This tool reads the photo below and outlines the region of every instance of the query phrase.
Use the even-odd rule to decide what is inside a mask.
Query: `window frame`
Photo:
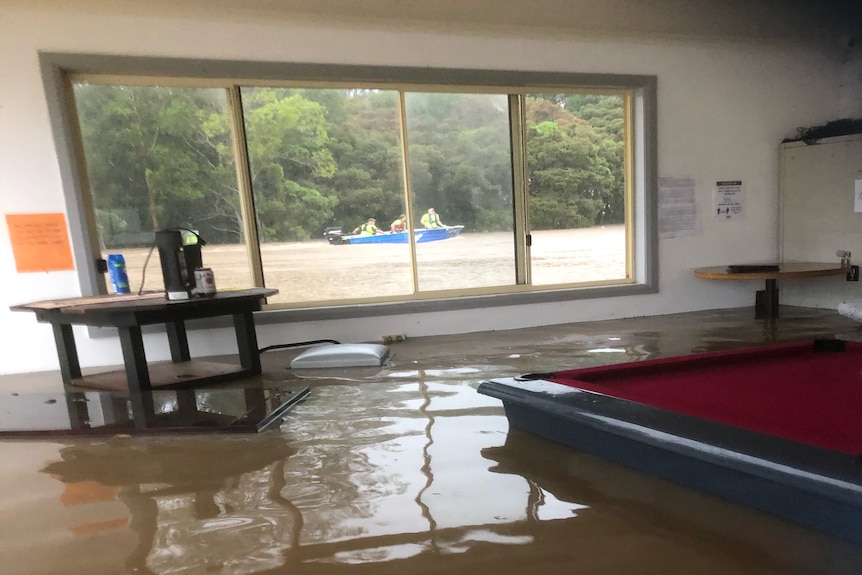
[[[589,74],[558,72],[459,69],[213,60],[42,52],[39,59],[59,166],[82,295],[90,295],[105,292],[105,277],[97,271],[95,252],[95,224],[86,183],[86,169],[72,94],[72,83],[75,78],[98,77],[104,82],[151,85],[157,80],[180,86],[215,87],[258,85],[325,88],[351,86],[412,91],[465,91],[507,93],[512,97],[535,92],[626,91],[632,95],[624,100],[631,109],[627,117],[629,132],[625,152],[630,172],[626,174],[630,261],[632,283],[592,286],[556,287],[514,286],[518,291],[440,297],[432,292],[416,299],[376,303],[352,303],[288,309],[267,305],[266,322],[305,321],[545,303],[579,299],[606,298],[658,292],[656,77],[644,75]],[[252,277],[257,282],[259,266],[253,261]],[[239,168],[238,179],[248,178]],[[521,191],[515,188],[516,201]]]

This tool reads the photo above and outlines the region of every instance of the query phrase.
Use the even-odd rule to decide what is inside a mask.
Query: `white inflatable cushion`
[[[838,306],[837,310],[839,314],[859,322],[862,322],[862,299],[858,299],[842,302]]]
[[[314,368],[321,368],[381,366],[389,359],[390,351],[388,346],[379,344],[326,344],[310,348],[293,359],[290,364],[291,369]]]

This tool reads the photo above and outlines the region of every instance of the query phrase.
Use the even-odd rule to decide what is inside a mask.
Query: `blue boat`
[[[348,244],[382,244],[399,243],[404,244],[408,243],[409,231],[399,232],[382,232],[375,235],[342,235],[340,228],[327,228],[323,236],[333,245]],[[464,225],[457,225],[427,229],[417,229],[413,231],[416,243],[421,243],[444,240],[458,236],[463,231]]]

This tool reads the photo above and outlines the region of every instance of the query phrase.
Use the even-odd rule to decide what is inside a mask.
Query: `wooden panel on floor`
[[[148,364],[150,379],[153,388],[170,387],[181,387],[191,384],[198,386],[203,383],[215,381],[222,378],[234,377],[248,371],[238,365],[191,359],[190,361],[176,363],[172,362],[159,362]],[[125,371],[119,370],[83,376],[72,380],[72,386],[106,390],[121,391],[128,389]]]

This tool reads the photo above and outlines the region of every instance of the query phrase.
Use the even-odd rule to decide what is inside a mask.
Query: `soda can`
[[[211,268],[196,268],[194,272],[195,280],[195,291],[198,296],[209,297],[216,295],[217,291],[213,272]]]
[[[110,280],[115,294],[126,294],[131,293],[129,282],[126,270],[126,264],[123,254],[109,254],[107,258],[107,264]]]

